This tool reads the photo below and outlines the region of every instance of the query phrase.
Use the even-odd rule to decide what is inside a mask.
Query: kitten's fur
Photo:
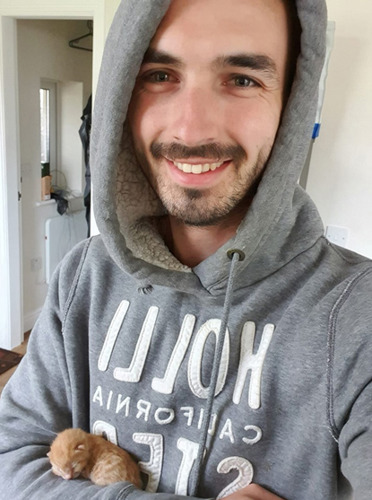
[[[50,452],[47,454],[52,465],[52,469],[53,473],[65,479],[73,479],[81,475],[83,478],[88,478],[97,485],[106,485],[120,481],[128,481],[141,489],[141,482],[139,468],[137,464],[128,453],[119,447],[108,441],[104,437],[86,433],[86,432],[80,429],[67,429],[57,435],[51,446]]]

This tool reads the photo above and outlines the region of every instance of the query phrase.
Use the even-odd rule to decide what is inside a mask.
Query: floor
[[[0,375],[0,395],[5,385],[8,381],[17,368],[18,365]],[[24,335],[25,340],[22,344],[13,349],[13,351],[21,354],[25,354],[27,348],[27,344],[30,332],[26,332]]]

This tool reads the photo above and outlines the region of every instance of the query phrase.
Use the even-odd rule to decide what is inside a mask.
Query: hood
[[[234,247],[244,252],[245,258],[241,265],[245,272],[240,274],[236,281],[249,285],[273,273],[307,248],[313,245],[324,231],[316,208],[297,182],[309,151],[318,98],[318,83],[324,62],[327,19],[325,0],[296,0],[296,6],[302,30],[301,48],[291,92],[285,108],[272,152],[256,194],[250,207],[235,236],[210,257],[193,269],[181,264],[168,250],[152,222],[154,218],[165,213],[162,205],[145,178],[136,160],[125,120],[136,78],[145,52],[160,22],[170,5],[170,0],[122,0],[116,14],[106,43],[95,101],[91,142],[91,163],[93,187],[93,205],[98,228],[109,253],[118,266],[138,280],[139,286],[156,285],[170,286],[197,293],[219,294],[225,288],[230,265],[227,251]]]

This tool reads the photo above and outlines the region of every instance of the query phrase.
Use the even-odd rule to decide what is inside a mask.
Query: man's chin
[[[219,207],[215,207],[212,209],[208,209],[202,202],[197,205],[203,205],[205,206],[195,206],[195,200],[189,200],[188,203],[181,206],[174,203],[164,203],[165,208],[170,216],[173,217],[186,226],[202,228],[205,227],[211,227],[219,225],[231,217],[234,207],[229,206]],[[196,197],[201,199],[201,196]]]

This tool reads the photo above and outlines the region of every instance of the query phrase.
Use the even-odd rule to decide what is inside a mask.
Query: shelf
[[[44,206],[51,205],[56,203],[56,200],[55,199],[52,199],[44,201],[36,202],[36,206],[39,207]]]

